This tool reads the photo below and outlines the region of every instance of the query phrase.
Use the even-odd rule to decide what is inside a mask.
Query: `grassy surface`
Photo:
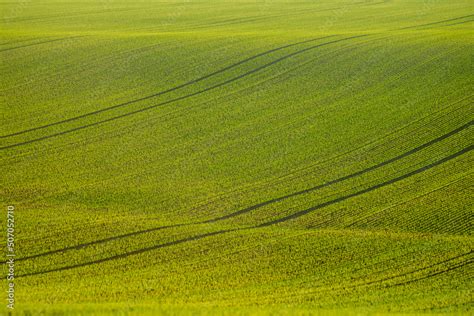
[[[473,1],[248,1],[46,1],[0,2],[0,89],[2,123],[0,128],[1,204],[16,206],[16,312],[53,314],[250,315],[428,313],[472,313],[473,240],[472,189]]]

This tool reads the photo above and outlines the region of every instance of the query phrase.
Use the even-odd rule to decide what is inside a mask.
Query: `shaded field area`
[[[0,2],[0,95],[2,123],[0,127],[1,204],[15,206],[15,252],[16,313],[83,315],[284,315],[376,313],[472,313],[474,247],[473,226],[473,37],[474,5],[469,1],[259,1],[52,1]]]

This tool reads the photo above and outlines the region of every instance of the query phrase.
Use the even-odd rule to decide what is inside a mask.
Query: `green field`
[[[2,279],[0,315],[7,315],[7,205],[15,206],[15,314],[36,315],[338,315],[400,313],[472,314],[474,310],[474,237],[473,188],[474,2],[470,0],[384,0],[221,1],[43,0],[0,1],[0,126]]]

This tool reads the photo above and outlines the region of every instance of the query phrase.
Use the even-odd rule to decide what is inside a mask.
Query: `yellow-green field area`
[[[8,274],[7,206],[14,205],[14,315],[338,315],[400,313],[473,314],[474,242],[473,182],[474,4],[471,0],[446,0],[158,1],[106,0],[100,1],[16,0],[0,2],[0,178],[2,271],[0,315],[12,312],[7,306]]]

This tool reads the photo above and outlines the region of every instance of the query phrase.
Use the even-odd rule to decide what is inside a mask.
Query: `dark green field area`
[[[76,1],[0,1],[1,209],[15,205],[15,314],[96,315],[271,315],[420,313],[473,314],[474,264],[473,162],[474,2],[465,0],[182,1]],[[5,257],[2,252],[2,294],[7,290]],[[1,216],[1,244],[6,244],[6,216]],[[9,312],[3,305],[0,314]]]

